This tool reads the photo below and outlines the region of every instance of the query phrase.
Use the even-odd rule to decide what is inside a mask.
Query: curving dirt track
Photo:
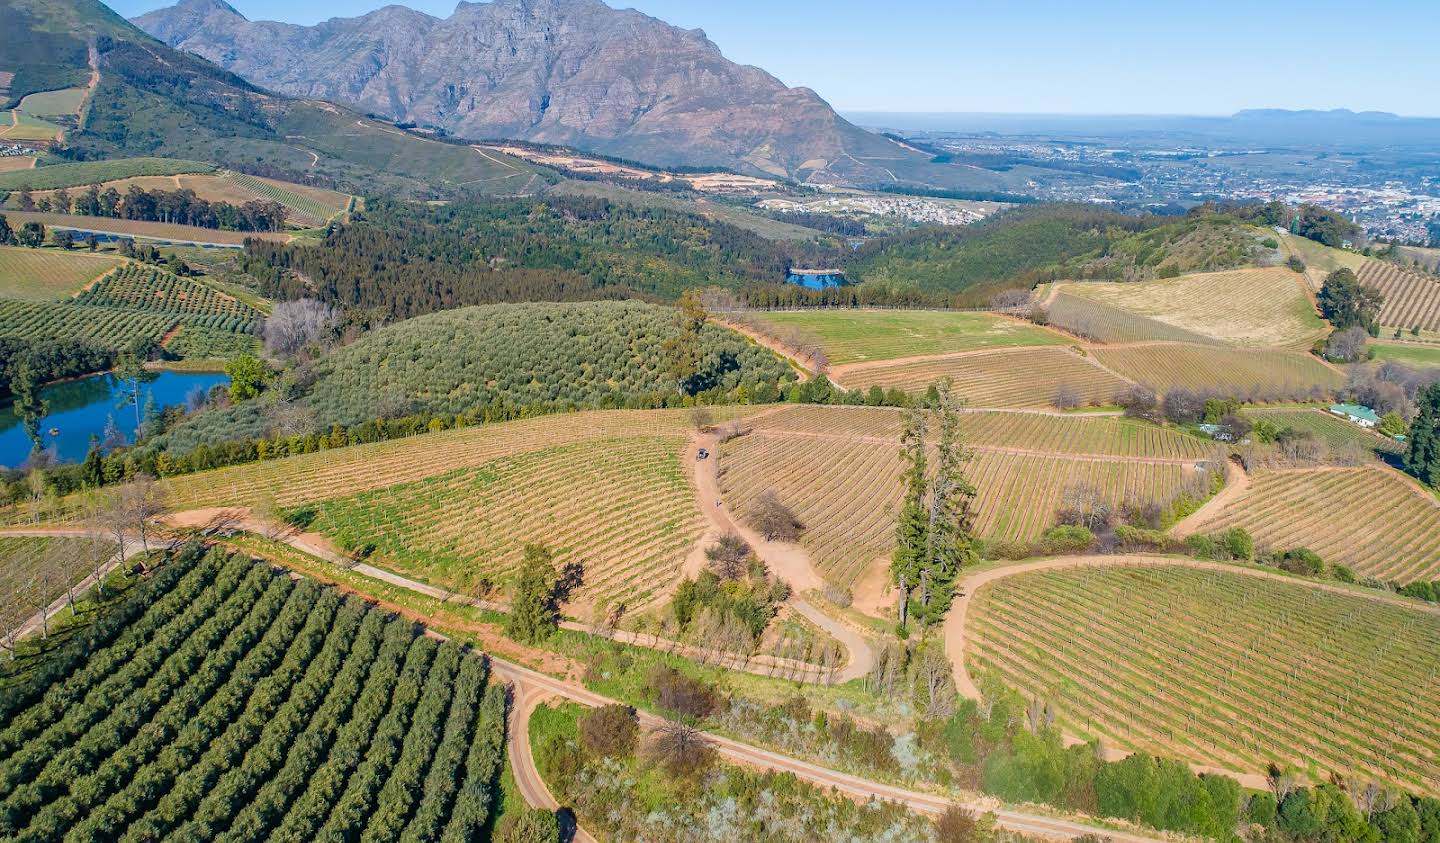
[[[83,578],[74,588],[76,596],[88,592],[100,580],[107,576],[127,560],[143,552],[142,542],[138,538],[127,537],[120,551],[96,571]],[[63,594],[42,610],[35,613],[14,629],[6,632],[1,636],[11,641],[16,641],[31,634],[42,627],[46,619],[51,618],[67,604],[69,597]],[[86,537],[94,534],[90,531],[79,529],[55,528],[51,529],[34,529],[0,530],[0,536],[29,537]],[[163,541],[156,541],[151,545],[156,548],[164,547]]]
[[[1194,512],[1171,527],[1171,534],[1179,538],[1184,538],[1196,532],[1225,509],[1229,504],[1242,497],[1249,491],[1252,482],[1250,476],[1235,460],[1226,460],[1226,484],[1224,488]]]
[[[718,475],[719,435],[713,432],[704,432],[696,435],[685,453],[684,460],[695,465],[694,477],[698,502],[711,524],[710,536],[728,532],[737,534],[747,542],[775,576],[788,583],[793,593],[788,605],[837,640],[847,651],[847,663],[834,675],[834,681],[841,683],[866,676],[874,665],[874,654],[867,639],[857,629],[826,614],[800,596],[804,592],[822,590],[826,584],[817,572],[807,551],[799,545],[768,540],[733,517],[725,507],[719,490]],[[701,448],[707,449],[711,457],[697,461],[696,457]]]
[[[535,764],[528,729],[530,719],[535,709],[541,704],[555,698],[555,695],[526,683],[512,680],[510,684],[512,692],[510,720],[507,732],[508,757],[517,787],[527,804],[534,808],[556,812],[561,807],[542,778]],[[573,830],[562,829],[562,839],[580,843],[597,843],[596,838],[577,825]]]

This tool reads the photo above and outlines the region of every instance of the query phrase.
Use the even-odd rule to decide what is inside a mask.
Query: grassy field
[[[63,127],[17,110],[13,110],[7,114],[0,114],[0,139],[11,141],[44,141],[56,139],[63,130]]]
[[[1248,492],[1232,501],[1202,527],[1207,531],[1240,526],[1250,531],[1259,546],[1280,549],[1308,547],[1328,562],[1349,565],[1357,574],[1402,582],[1440,580],[1440,503],[1394,470],[1378,467],[1286,470],[1257,473]]]
[[[1307,266],[1305,275],[1314,290],[1318,291],[1327,275],[1340,268],[1347,268],[1358,272],[1367,259],[1359,254],[1325,246],[1312,240],[1287,233],[1281,233],[1272,231],[1269,236],[1274,236],[1281,244],[1286,256],[1298,256]]]
[[[494,459],[475,467],[319,503],[310,529],[324,533],[350,552],[373,545],[372,563],[469,594],[482,580],[498,585],[509,584],[528,543],[542,543],[555,552],[559,565],[576,562],[584,565],[584,585],[577,597],[585,605],[623,601],[633,611],[646,607],[678,583],[682,562],[703,531],[702,516],[679,458],[686,440],[680,435],[583,441]]]
[[[296,581],[274,567],[216,550],[196,562],[173,561],[115,610],[122,621],[109,636],[100,632],[72,670],[55,671],[8,706],[0,723],[0,789],[10,810],[0,820],[0,834],[13,839],[85,838],[246,840],[381,839],[473,839],[487,822],[503,757],[505,696],[489,679],[486,661],[454,644],[439,644],[409,621],[309,580]]]
[[[274,232],[246,232],[226,231],[182,225],[96,217],[6,210],[5,214],[15,229],[27,222],[38,222],[49,228],[71,228],[84,231],[94,231],[143,239],[170,241],[209,243],[240,247],[246,238],[254,238],[284,242],[292,239],[289,234]]]
[[[1322,778],[1335,771],[1356,782],[1378,780],[1433,795],[1440,793],[1439,740],[1430,725],[1440,718],[1440,697],[1433,693],[1433,678],[1440,669],[1440,617],[1422,611],[1287,583],[1228,573],[1167,567],[1115,568],[1034,572],[999,580],[981,588],[969,615],[967,657],[972,668],[990,672],[1028,696],[1053,704],[1065,731],[1103,739],[1106,745],[1234,769],[1261,771],[1270,763],[1310,770]]]
[[[849,389],[865,389],[873,385],[916,393],[947,377],[953,379],[958,394],[974,407],[1037,408],[1051,406],[1062,386],[1075,390],[1083,404],[1107,404],[1129,385],[1125,381],[1097,366],[1081,355],[1060,347],[997,349],[991,353],[951,356],[892,363],[882,362],[849,368],[833,374],[836,382]]]
[[[1050,324],[1091,341],[1103,343],[1127,343],[1160,341],[1205,344],[1219,344],[1215,338],[1199,334],[1092,299],[1060,292],[1050,302],[1047,313]]]
[[[1336,452],[1356,445],[1364,449],[1390,453],[1402,453],[1405,446],[1395,440],[1380,436],[1323,410],[1313,409],[1255,409],[1245,411],[1245,415],[1253,420],[1266,419],[1282,426],[1312,433]]]
[[[1345,377],[1308,354],[1279,350],[1237,349],[1184,344],[1154,344],[1110,349],[1097,347],[1091,351],[1100,363],[1124,376],[1162,392],[1175,387],[1221,392],[1253,400],[1274,400],[1327,395],[1343,385]]]
[[[19,108],[26,113],[42,118],[54,116],[77,116],[87,94],[87,89],[83,87],[76,87],[27,95],[21,100]]]
[[[247,304],[196,281],[180,277],[157,268],[138,264],[129,264],[78,295],[77,301],[82,304],[132,309],[181,316],[199,326],[246,333],[259,317],[259,313]]]
[[[67,297],[105,273],[122,266],[124,262],[117,258],[70,251],[0,246],[0,297],[31,302],[55,301]]]
[[[803,330],[819,339],[832,366],[920,355],[941,354],[994,348],[1064,344],[1067,340],[1061,335],[993,314],[937,311],[836,309],[755,313],[760,321],[786,328]]]
[[[1380,315],[1381,326],[1409,330],[1417,326],[1423,331],[1440,331],[1440,278],[1401,267],[1389,262],[1366,259],[1357,274],[1362,283],[1379,289],[1385,298]]]
[[[31,155],[8,155],[6,156],[0,156],[0,177],[7,173],[14,171],[31,171],[36,160],[35,156]]]
[[[214,165],[198,161],[140,157],[49,165],[18,173],[0,173],[0,190],[15,190],[27,185],[34,190],[45,190],[69,187],[85,186],[139,176],[156,176],[186,173],[208,173],[215,169]]]
[[[846,587],[856,581],[874,560],[888,558],[893,547],[894,515],[902,492],[897,413],[891,409],[795,407],[756,420],[753,432],[723,445],[720,454],[721,485],[727,506],[743,514],[759,494],[771,489],[795,510],[807,528],[801,539],[827,578]],[[987,537],[1029,541],[1051,526],[1064,491],[1068,486],[1091,485],[1117,505],[1127,498],[1165,502],[1181,491],[1194,472],[1194,465],[1212,455],[1214,445],[1185,434],[1108,417],[1066,417],[994,412],[966,414],[962,419],[967,443],[976,453],[966,470],[978,487],[976,528]]]
[[[160,340],[178,320],[173,315],[141,312],[135,310],[37,302],[28,302],[0,299],[0,335],[7,335],[29,340],[41,340],[49,338],[72,339],[87,339],[97,344],[120,349],[138,339]]]
[[[1326,330],[1297,274],[1286,267],[1244,269],[1182,276],[1171,279],[1123,283],[1077,283],[1060,285],[1065,294],[1089,299],[1195,334],[1210,337],[1227,344],[1245,346],[1308,347]]]
[[[1440,366],[1440,345],[1412,343],[1401,343],[1371,342],[1369,347],[1374,350],[1376,359],[1383,360],[1391,360],[1417,366]]]

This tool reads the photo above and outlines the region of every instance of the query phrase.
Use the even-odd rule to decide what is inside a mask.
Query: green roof
[[[1369,421],[1378,424],[1380,420],[1376,413],[1371,409],[1362,405],[1348,404],[1336,404],[1329,407],[1332,413]]]

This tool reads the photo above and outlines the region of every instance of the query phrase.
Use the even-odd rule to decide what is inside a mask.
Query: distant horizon
[[[701,29],[733,61],[762,68],[790,86],[811,88],[841,113],[984,114],[1070,116],[1219,117],[1268,106],[1249,105],[1257,99],[1284,100],[1286,109],[1327,111],[1339,107],[1424,118],[1440,116],[1440,51],[1433,50],[1432,27],[1404,25],[1424,18],[1432,9],[1418,0],[1372,0],[1365,15],[1388,26],[1346,26],[1354,8],[1338,0],[1314,0],[1301,15],[1282,4],[1255,5],[1237,0],[1219,0],[1201,7],[1154,4],[1144,0],[1108,0],[1080,7],[1057,0],[1040,0],[1019,6],[925,0],[899,0],[878,13],[874,0],[797,0],[779,5],[768,0],[734,0],[721,6],[707,0],[605,0],[612,8],[632,8],[681,28]],[[310,25],[330,18],[360,16],[388,4],[385,0],[337,0],[323,4],[298,4],[284,0],[228,0],[246,18]],[[111,7],[128,18],[174,4],[165,0],[111,0]],[[405,0],[404,5],[444,19],[455,13],[456,0]]]

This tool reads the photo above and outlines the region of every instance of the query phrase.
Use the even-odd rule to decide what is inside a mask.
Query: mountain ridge
[[[263,88],[289,96],[333,100],[396,120],[434,127],[474,140],[509,139],[568,146],[664,166],[711,166],[811,182],[867,183],[934,180],[990,187],[995,174],[939,166],[845,120],[812,89],[788,86],[761,68],[733,63],[700,29],[682,29],[634,10],[616,10],[598,0],[499,0],[459,3],[449,18],[437,18],[404,6],[390,5],[355,18],[334,18],[312,26],[249,20],[221,0],[183,0],[179,4],[134,18],[135,24],[172,47],[197,54]],[[927,169],[924,178],[911,178],[894,167]]]

